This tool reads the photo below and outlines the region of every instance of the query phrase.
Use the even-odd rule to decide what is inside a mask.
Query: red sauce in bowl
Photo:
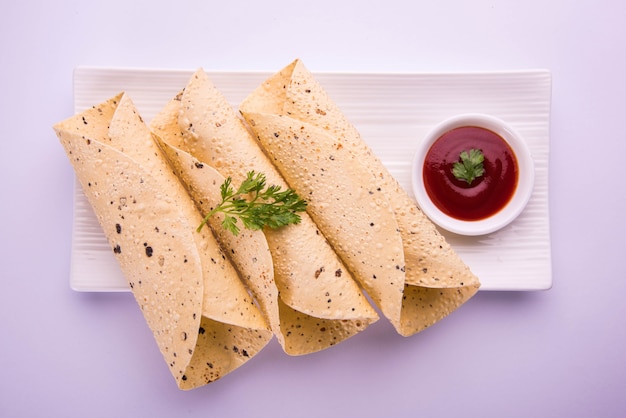
[[[423,178],[425,189],[433,203],[443,212],[449,216],[464,221],[477,221],[490,217],[504,208],[511,199],[517,186],[519,174],[517,161],[514,152],[505,140],[497,134],[487,129],[468,125],[450,130],[437,139],[428,151],[423,167]],[[472,149],[481,149],[484,156],[484,174],[469,184],[464,180],[457,179],[452,172],[453,164],[460,160],[460,153]]]

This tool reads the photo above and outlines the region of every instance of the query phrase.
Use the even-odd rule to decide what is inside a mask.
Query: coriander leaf
[[[223,183],[220,187],[221,192],[221,196],[223,200],[227,198],[229,196],[234,194],[234,191],[231,186],[232,180],[229,176]]]
[[[238,234],[240,230],[236,224],[237,220],[236,218],[232,216],[226,215],[223,220],[222,223],[223,228],[230,231],[235,235],[239,235]]]
[[[266,226],[274,229],[287,225],[300,223],[301,217],[296,213],[306,211],[306,202],[298,196],[296,192],[290,189],[282,190],[280,186],[272,185],[266,188],[266,178],[264,174],[250,171],[236,191],[232,186],[232,180],[229,176],[220,187],[222,201],[206,215],[202,222],[198,227],[197,231],[201,230],[211,216],[218,212],[224,212],[225,216],[221,226],[235,235],[241,231],[236,222],[240,219],[246,229],[259,230]]]
[[[483,175],[485,170],[483,166],[484,156],[481,150],[472,148],[468,151],[462,151],[460,154],[460,161],[455,162],[453,166],[452,173],[457,179],[466,181],[470,185],[477,178]]]

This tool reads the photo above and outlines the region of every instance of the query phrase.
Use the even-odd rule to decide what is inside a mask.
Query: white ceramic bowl
[[[457,234],[472,236],[488,234],[496,231],[511,223],[524,209],[532,193],[534,184],[534,166],[530,151],[525,141],[509,126],[501,120],[492,116],[483,114],[463,114],[445,120],[432,129],[426,137],[420,144],[414,157],[412,169],[412,186],[418,204],[426,215],[436,224],[444,229]],[[441,211],[431,200],[425,188],[423,180],[423,167],[425,158],[432,144],[445,133],[453,129],[468,126],[481,127],[492,131],[504,139],[512,149],[517,160],[519,177],[515,191],[508,203],[499,211],[490,217],[475,221],[467,221],[454,218]]]

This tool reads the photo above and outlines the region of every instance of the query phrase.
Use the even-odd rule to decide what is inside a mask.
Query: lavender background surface
[[[189,1],[25,1],[6,4],[0,16],[0,81],[2,88],[0,190],[1,241],[0,246],[0,356],[3,365],[0,386],[0,417],[268,416],[285,417],[345,416],[617,417],[625,415],[626,352],[626,284],[623,161],[626,150],[626,132],[623,127],[626,65],[626,3],[609,0],[502,1],[495,0],[416,2],[393,0],[300,2],[271,0],[261,2]],[[123,67],[275,71],[297,57],[314,71],[389,72],[499,71],[544,68],[552,72],[550,187],[553,289],[539,292],[482,292],[451,316],[415,337],[400,338],[383,319],[361,334],[325,352],[305,357],[287,357],[274,342],[251,362],[220,381],[191,392],[178,391],[130,293],[77,293],[68,287],[74,173],[50,126],[73,113],[72,71],[79,65]]]

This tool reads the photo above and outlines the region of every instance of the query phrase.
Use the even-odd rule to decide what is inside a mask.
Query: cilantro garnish
[[[264,174],[251,171],[236,191],[232,186],[232,178],[228,177],[220,187],[222,201],[206,215],[202,222],[198,227],[197,231],[201,230],[211,216],[218,212],[223,212],[225,216],[222,222],[223,227],[236,235],[241,231],[237,223],[240,219],[246,229],[259,230],[266,226],[275,229],[290,224],[298,224],[302,218],[296,213],[306,211],[306,201],[300,199],[296,192],[290,189],[282,190],[280,186],[273,185],[266,187],[266,178]]]

